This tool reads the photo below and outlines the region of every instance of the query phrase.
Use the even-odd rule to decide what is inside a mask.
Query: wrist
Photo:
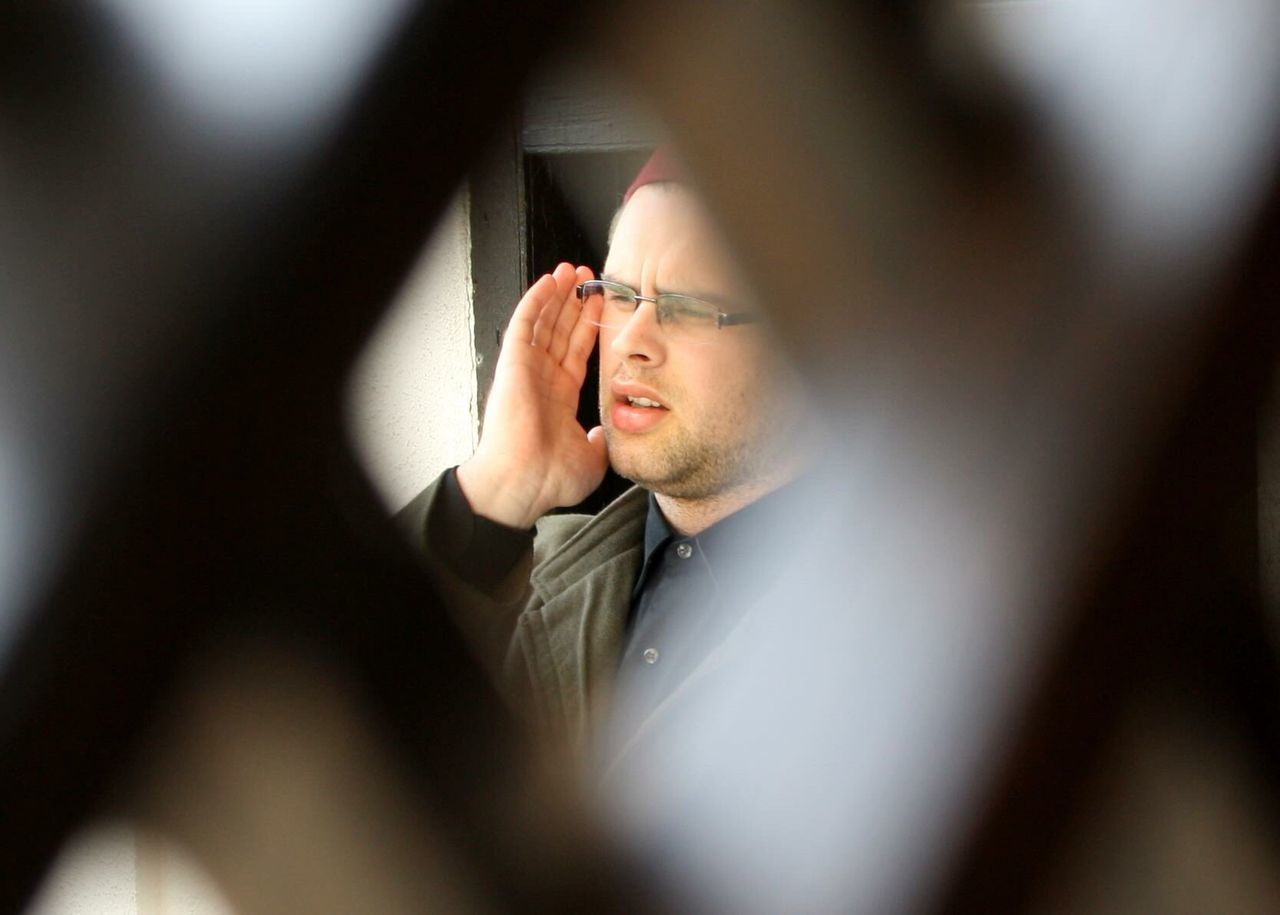
[[[530,487],[513,478],[511,474],[495,470],[477,455],[456,469],[456,477],[460,490],[475,514],[511,528],[528,530],[544,512],[535,501],[536,487]]]

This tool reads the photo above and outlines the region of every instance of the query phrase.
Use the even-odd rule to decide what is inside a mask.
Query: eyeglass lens
[[[675,294],[660,294],[652,299],[659,325],[670,335],[680,337],[700,337],[714,334],[717,327],[717,311],[709,305],[691,297]],[[639,304],[636,292],[622,285],[592,281],[583,284],[582,296],[585,304],[592,299],[598,299],[597,305],[600,309],[600,320],[594,323],[603,328],[619,329],[625,325]]]

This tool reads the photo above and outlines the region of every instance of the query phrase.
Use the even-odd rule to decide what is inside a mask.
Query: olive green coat
[[[533,547],[504,578],[482,589],[459,578],[430,547],[427,531],[437,505],[438,480],[415,499],[400,515],[420,544],[433,579],[464,630],[473,640],[515,707],[534,716],[537,723],[580,748],[585,747],[602,712],[623,648],[624,632],[632,591],[642,564],[647,500],[646,491],[633,487],[596,515],[549,515],[539,521]]]

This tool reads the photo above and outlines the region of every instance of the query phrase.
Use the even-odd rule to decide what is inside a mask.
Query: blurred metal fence
[[[1261,2],[1198,8],[1072,4],[390,3],[351,9],[349,21],[280,3],[285,49],[304,63],[231,61],[239,83],[181,43],[147,4],[121,2],[15,6],[0,33],[0,379],[0,661],[0,818],[5,850],[0,909],[20,908],[67,834],[102,809],[118,809],[185,840],[244,911],[609,910],[679,907],[691,884],[737,881],[713,852],[668,878],[612,840],[555,753],[532,744],[500,705],[350,457],[340,411],[345,373],[439,212],[541,58],[582,56],[633,79],[667,121],[825,411],[834,445],[823,546],[789,600],[807,609],[810,635],[771,631],[770,655],[827,676],[821,734],[837,763],[820,780],[779,778],[784,766],[803,766],[818,732],[761,703],[737,724],[775,734],[788,753],[744,762],[723,748],[684,762],[723,771],[726,791],[756,786],[792,818],[746,809],[742,823],[835,839],[804,873],[755,869],[761,897],[850,910],[1152,910],[1175,894],[1202,910],[1274,909],[1278,766],[1276,648],[1259,578],[1257,430],[1275,367],[1277,256],[1275,15]],[[708,808],[706,819],[655,834],[768,858]],[[234,4],[209,23],[270,26]],[[1226,849],[1193,867],[1176,843]],[[758,689],[785,697],[786,664]],[[865,549],[856,578],[840,558]]]

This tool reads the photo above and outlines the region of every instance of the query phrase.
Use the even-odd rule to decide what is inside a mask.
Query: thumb
[[[595,425],[587,434],[587,440],[594,453],[598,455],[600,462],[603,466],[607,466],[608,461],[606,440],[604,430],[602,425]]]

